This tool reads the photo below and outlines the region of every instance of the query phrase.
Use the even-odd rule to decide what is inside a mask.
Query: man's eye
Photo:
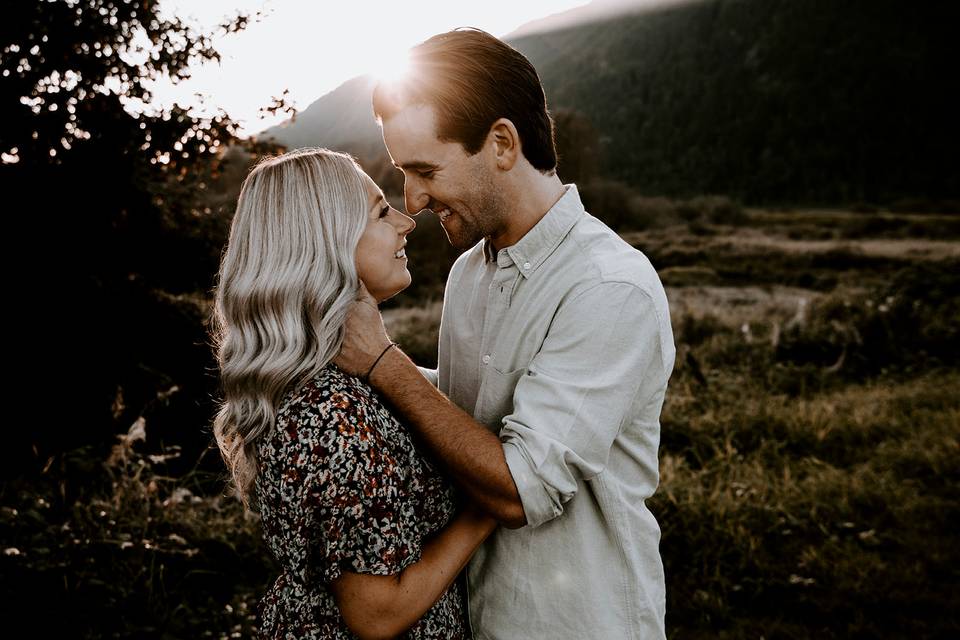
[[[432,178],[435,172],[436,171],[430,170],[428,171],[422,171],[418,172],[419,177],[423,178],[424,179],[428,179]]]

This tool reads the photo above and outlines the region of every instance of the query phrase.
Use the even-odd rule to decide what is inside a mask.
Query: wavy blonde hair
[[[299,386],[323,369],[341,348],[346,310],[358,292],[359,280],[355,261],[356,249],[366,222],[367,196],[362,170],[351,156],[323,149],[303,149],[264,159],[253,168],[243,184],[219,271],[212,322],[213,338],[219,365],[223,396],[212,430],[229,472],[232,488],[247,509],[258,511],[253,491],[258,472],[256,444],[273,430],[279,402],[290,385]]]

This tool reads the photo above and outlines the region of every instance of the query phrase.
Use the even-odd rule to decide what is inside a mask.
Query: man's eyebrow
[[[404,170],[422,171],[427,170],[437,170],[437,165],[424,161],[412,161],[399,166],[396,162],[392,162],[397,169]]]

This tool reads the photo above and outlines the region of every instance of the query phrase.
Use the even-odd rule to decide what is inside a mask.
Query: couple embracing
[[[450,242],[463,252],[449,273],[443,303],[436,371],[417,367],[387,335],[376,305],[411,284],[404,247],[415,220],[390,206],[374,183],[349,156],[321,149],[299,150],[259,162],[244,182],[221,267],[216,293],[215,326],[224,400],[213,427],[240,498],[260,514],[265,540],[283,570],[261,603],[261,635],[272,638],[648,639],[664,637],[665,591],[657,522],[644,504],[658,486],[659,417],[675,354],[665,291],[649,261],[583,208],[575,184],[563,185],[556,172],[553,126],[536,71],[522,54],[483,31],[464,29],[435,36],[411,50],[411,69],[403,78],[376,86],[372,104],[392,161],[404,174],[405,209],[412,215],[428,208],[438,215]]]

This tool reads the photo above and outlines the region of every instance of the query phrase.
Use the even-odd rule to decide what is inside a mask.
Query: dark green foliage
[[[894,368],[902,370],[934,366],[956,366],[960,361],[960,263],[954,260],[939,263],[913,265],[896,273],[888,285],[863,296],[836,293],[814,305],[808,323],[797,325],[785,331],[776,351],[777,360],[800,364],[807,363],[834,367],[852,375],[871,375]]]
[[[0,151],[9,156],[0,167],[0,179],[9,202],[19,203],[11,237],[30,250],[17,270],[15,297],[21,312],[15,320],[15,335],[27,337],[33,348],[18,374],[30,383],[32,404],[44,407],[56,388],[57,404],[68,409],[64,417],[37,412],[27,429],[4,452],[3,475],[41,466],[49,455],[88,442],[100,442],[128,424],[144,408],[139,403],[176,383],[187,398],[173,424],[189,425],[190,433],[177,436],[199,438],[198,426],[210,412],[215,383],[201,315],[182,295],[210,291],[234,203],[216,199],[217,181],[223,169],[217,151],[234,139],[235,126],[225,113],[199,120],[178,106],[164,113],[132,115],[123,106],[151,100],[147,84],[159,75],[186,78],[190,61],[219,59],[209,38],[178,19],[162,20],[155,1],[96,0],[92,2],[17,2],[6,8],[0,34],[3,97],[0,101]],[[220,26],[227,31],[242,29],[251,18],[239,15]],[[141,60],[129,62],[122,52]]]
[[[7,553],[0,557],[0,612],[6,622],[21,621],[35,637],[105,638],[194,638],[215,632],[218,638],[240,630],[245,638],[253,635],[255,608],[264,584],[277,573],[253,518],[244,518],[239,502],[225,497],[198,497],[223,481],[195,470],[172,479],[168,462],[178,459],[177,446],[153,458],[144,454],[136,438],[125,438],[107,458],[101,449],[81,448],[66,454],[32,486],[10,485],[0,492],[0,535]]]
[[[724,196],[699,196],[685,200],[675,200],[664,197],[645,197],[624,183],[602,179],[594,179],[578,183],[578,189],[586,209],[616,231],[632,231],[668,227],[686,221],[692,229],[699,225],[706,235],[713,232],[707,225],[741,226],[747,222],[747,216],[740,204]]]
[[[624,183],[644,194],[682,198],[718,192],[752,204],[774,203],[895,205],[899,211],[953,213],[960,209],[960,165],[953,159],[960,130],[945,89],[957,52],[952,26],[960,21],[956,2],[780,0],[691,0],[630,12],[629,2],[620,3],[627,14],[509,40],[536,66],[555,118],[561,179],[581,183],[596,179]],[[382,164],[387,154],[370,114],[371,86],[368,78],[353,79],[310,106],[295,123],[267,131],[289,146],[330,146]]]
[[[953,28],[959,17],[956,3],[917,3],[900,0],[833,2],[818,0],[715,0],[689,3],[567,28],[561,32],[524,36],[512,43],[536,65],[551,105],[578,113],[597,133],[601,176],[626,183],[646,193],[682,197],[705,193],[725,193],[750,202],[887,202],[907,196],[923,196],[928,203],[960,195],[960,170],[954,159],[960,129],[943,92],[957,54]]]
[[[569,109],[558,109],[551,114],[554,120],[556,145],[558,160],[557,172],[564,183],[584,184],[596,178],[600,160],[599,138],[590,121],[580,113]]]

